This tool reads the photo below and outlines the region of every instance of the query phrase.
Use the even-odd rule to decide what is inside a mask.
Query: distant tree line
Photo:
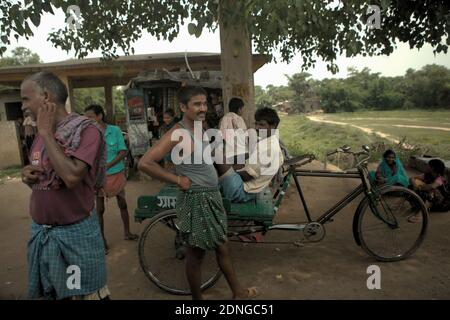
[[[17,47],[11,51],[11,55],[0,58],[0,67],[17,66],[29,64],[38,64],[42,62],[38,54],[34,53],[30,50],[24,47]]]
[[[255,100],[258,108],[265,106],[272,106],[284,101],[289,101],[294,112],[303,112],[304,104],[308,99],[315,98],[319,99],[321,108],[327,113],[344,112],[350,112],[362,110],[425,109],[450,109],[450,69],[443,66],[433,64],[424,66],[421,70],[407,69],[405,76],[389,77],[383,76],[378,73],[372,73],[369,68],[358,70],[354,68],[349,68],[348,78],[342,79],[333,79],[313,80],[308,73],[298,73],[288,78],[288,85],[278,87],[269,85],[265,90],[257,85],[255,92]]]

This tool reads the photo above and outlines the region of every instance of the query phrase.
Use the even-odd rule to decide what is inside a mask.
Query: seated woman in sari
[[[404,187],[408,187],[409,183],[409,179],[403,166],[400,160],[392,150],[387,150],[383,155],[383,159],[379,165],[376,171],[370,171],[369,175],[371,182],[376,185],[399,185]]]

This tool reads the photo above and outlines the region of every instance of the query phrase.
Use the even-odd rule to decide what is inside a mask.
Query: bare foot
[[[422,222],[422,215],[420,214],[414,214],[416,215],[411,215],[407,220],[408,222],[413,223],[418,223]]]
[[[139,236],[135,234],[129,233],[125,235],[124,239],[127,240],[134,241],[138,240]]]
[[[259,292],[256,287],[252,287],[245,289],[242,293],[233,297],[233,300],[249,300],[253,299],[259,295]]]

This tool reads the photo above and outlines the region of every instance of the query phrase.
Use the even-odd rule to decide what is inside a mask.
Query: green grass
[[[450,129],[450,111],[437,111],[415,110],[398,110],[394,111],[368,111],[349,113],[323,114],[327,119],[339,121],[351,120],[361,124],[366,123],[373,123],[373,122],[382,124],[385,123],[398,123],[428,126],[449,127]]]
[[[398,111],[388,111],[386,112],[367,112],[332,114],[325,114],[320,116],[328,120],[340,121],[365,127],[388,134],[397,139],[415,146],[414,150],[406,150],[399,145],[372,134],[368,134],[354,127],[314,122],[301,115],[281,116],[280,137],[293,155],[312,153],[322,162],[325,158],[326,153],[344,145],[350,145],[354,151],[361,150],[361,145],[368,145],[372,148],[371,161],[377,162],[386,149],[394,149],[405,163],[411,155],[431,154],[445,158],[450,158],[450,132],[425,129],[399,128],[388,124],[398,124],[422,125],[427,121],[431,121],[431,126],[443,127],[448,122],[447,126],[450,127],[450,112]],[[388,118],[388,123],[384,120],[378,120],[374,118]]]
[[[369,145],[378,141],[377,137],[363,133],[359,130],[355,128],[349,128],[337,125],[316,123],[311,121],[304,116],[300,115],[281,116],[280,133],[280,138],[286,145],[292,155],[298,155],[312,153],[320,160],[324,160],[326,153],[344,145],[351,146],[353,150],[361,150],[361,145]]]
[[[21,173],[22,167],[18,166],[14,166],[4,169],[0,170],[0,181],[3,180],[8,177],[13,178],[17,178],[21,176]]]
[[[450,158],[450,131],[420,128],[412,128],[396,127],[395,125],[421,126],[450,128],[450,111],[398,110],[400,111],[380,111],[376,112],[372,111],[350,113],[324,114],[322,117],[328,120],[340,121],[368,128],[388,134],[398,140],[404,140],[409,144],[416,146],[424,152],[445,158]]]

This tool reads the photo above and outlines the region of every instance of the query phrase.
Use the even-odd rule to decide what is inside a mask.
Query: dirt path
[[[400,141],[394,138],[390,135],[379,131],[376,131],[370,128],[359,126],[345,122],[328,120],[322,118],[317,116],[307,116],[308,119],[315,122],[326,123],[345,126],[350,126],[358,129],[368,134],[374,134],[382,138],[386,139],[390,141],[398,144]]]
[[[345,121],[360,120],[373,120],[378,121],[383,120],[390,121],[411,122],[415,122],[420,120],[423,121],[432,121],[432,119],[428,118],[417,118],[409,119],[393,117],[341,117],[341,120]],[[426,128],[436,128],[439,130],[443,127],[423,127]],[[440,124],[449,125],[450,125],[450,123],[449,123],[444,122]],[[444,127],[442,128],[446,129],[450,128]]]
[[[358,129],[370,135],[373,134],[387,140],[396,144],[400,144],[402,142],[401,141],[390,135],[382,132],[373,130],[373,129],[361,126],[355,125],[350,123],[337,121],[327,120],[317,116],[306,116],[309,120],[322,123],[326,123],[345,126],[350,126]],[[403,142],[402,146],[407,149],[412,149],[415,147],[414,146]],[[407,126],[395,125],[393,126],[410,127],[419,127],[417,126]],[[423,128],[436,128],[434,127],[420,127]]]
[[[432,130],[449,131],[450,131],[450,128],[441,127],[425,126],[407,125],[393,125],[394,127],[407,128],[423,129]]]
[[[352,220],[358,199],[334,218],[334,222],[326,225],[327,236],[322,242],[303,246],[285,245],[262,245],[231,243],[233,261],[242,284],[259,287],[260,299],[450,299],[450,232],[450,214],[432,214],[426,240],[417,253],[408,260],[395,263],[378,263],[368,256],[355,244],[352,234]],[[30,220],[28,213],[29,189],[19,182],[7,182],[0,185],[0,299],[26,299],[27,275],[26,250]],[[162,291],[147,280],[139,265],[137,243],[123,240],[120,214],[114,201],[108,201],[105,219],[106,223],[106,233],[111,249],[107,257],[108,273],[108,283],[114,299],[189,299],[189,297],[173,296]],[[331,178],[303,178],[302,183],[306,196],[310,203],[310,210],[315,217],[353,188],[357,181],[346,179],[342,181]],[[275,222],[293,222],[304,221],[298,196],[293,185],[288,191]],[[136,206],[136,200],[139,195],[155,193],[162,185],[152,181],[147,182],[131,181],[127,186],[127,198],[131,213]],[[367,267],[374,264],[381,267],[381,290],[367,290]],[[217,284],[206,292],[206,297],[212,299],[225,299],[231,296],[225,281],[222,277]],[[264,239],[268,241],[296,241],[301,237],[297,232],[273,231]],[[147,223],[142,224],[132,223],[132,230],[140,234]],[[324,165],[316,162],[307,167],[313,169],[321,169]],[[166,272],[178,273],[181,269],[174,268]]]

